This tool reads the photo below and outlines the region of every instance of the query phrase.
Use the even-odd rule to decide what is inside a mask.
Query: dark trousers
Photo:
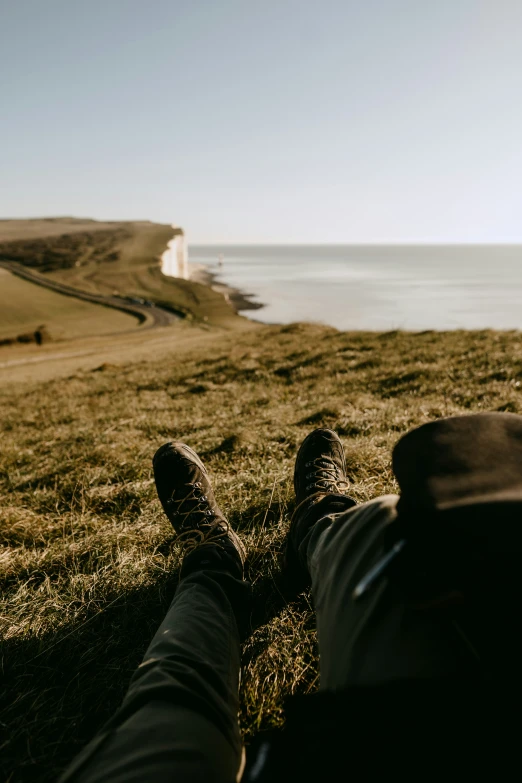
[[[224,573],[200,570],[182,579],[166,616],[133,677],[125,701],[101,733],[84,750],[61,779],[61,783],[165,783],[201,781],[233,782],[241,777],[242,747],[237,719],[240,658],[240,640],[234,611],[247,585]],[[327,495],[306,512],[309,522],[298,545],[299,557],[309,570],[317,616],[320,658],[320,689],[332,691],[351,685],[373,684],[403,677],[437,677],[457,673],[457,659],[452,638],[444,634],[430,617],[417,615],[405,604],[393,585],[383,579],[362,602],[353,602],[351,593],[359,581],[384,553],[384,528],[394,519],[397,496],[386,496],[350,509],[353,502],[342,496]]]

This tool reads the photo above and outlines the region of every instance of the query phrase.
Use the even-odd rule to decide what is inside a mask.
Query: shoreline
[[[265,304],[252,301],[254,294],[250,294],[240,289],[231,286],[225,283],[217,281],[218,273],[213,271],[205,265],[189,262],[189,280],[209,287],[216,292],[221,294],[230,305],[236,313],[244,311],[254,311],[264,308]]]

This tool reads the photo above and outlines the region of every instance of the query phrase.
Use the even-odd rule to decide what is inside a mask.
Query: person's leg
[[[183,562],[180,583],[171,606],[134,676],[122,705],[97,738],[82,752],[62,778],[63,783],[131,783],[183,781],[234,781],[241,766],[242,750],[237,718],[240,653],[238,622],[248,610],[250,587],[243,579],[244,549],[215,503],[207,474],[198,458],[181,444],[168,444],[156,454],[154,465],[158,493],[169,518],[189,549]]]
[[[373,684],[403,678],[444,676],[457,673],[461,663],[451,631],[432,615],[420,613],[407,604],[399,590],[386,579],[380,580],[368,595],[356,602],[352,595],[359,582],[382,557],[385,551],[384,540],[386,528],[396,518],[397,495],[384,496],[359,506],[338,491],[345,478],[344,456],[339,439],[329,430],[317,430],[305,440],[296,460],[295,486],[299,504],[289,534],[289,550],[293,552],[297,566],[307,573],[311,582],[316,611],[320,656],[320,689],[334,690],[351,685]],[[326,473],[319,470],[320,466],[329,465]],[[324,479],[330,475],[330,483]]]

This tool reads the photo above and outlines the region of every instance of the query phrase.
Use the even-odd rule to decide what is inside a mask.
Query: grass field
[[[159,257],[174,234],[171,227],[152,224],[144,224],[132,230],[131,235],[121,242],[118,259],[114,262],[101,264],[94,262],[87,263],[80,266],[53,272],[52,277],[75,287],[94,293],[125,295],[149,299],[161,304],[174,307],[188,314],[195,320],[203,320],[212,324],[232,324],[238,318],[221,295],[213,291],[210,287],[184,280],[164,276],[160,271]]]
[[[35,239],[58,237],[65,234],[69,235],[75,233],[105,231],[113,229],[121,223],[69,217],[54,217],[52,218],[20,219],[0,219],[0,243],[18,241],[29,241]]]
[[[54,218],[45,220],[26,220],[0,221],[0,257],[28,267],[75,288],[95,294],[137,297],[151,300],[186,314],[192,320],[228,327],[233,326],[238,317],[222,296],[207,286],[183,280],[165,277],[160,270],[160,256],[175,233],[171,226],[144,221],[108,223],[70,218]]]
[[[17,277],[0,267],[0,340],[30,333],[43,326],[51,339],[75,338],[86,334],[93,335],[106,334],[133,329],[138,323],[137,319],[128,314],[63,295]]]
[[[309,430],[323,424],[337,429],[346,445],[352,496],[361,501],[396,488],[390,467],[390,450],[400,435],[413,426],[441,416],[483,410],[522,411],[522,335],[514,332],[342,333],[320,326],[257,327],[245,332],[209,334],[196,343],[175,342],[160,358],[77,371],[65,378],[0,389],[2,416],[0,504],[2,662],[5,687],[0,716],[6,739],[2,747],[3,781],[51,781],[115,708],[171,598],[177,581],[178,552],[173,533],[156,500],[151,474],[151,457],[159,445],[171,437],[185,440],[201,454],[215,480],[217,498],[246,543],[249,552],[248,571],[257,597],[249,636],[243,650],[241,726],[247,741],[256,730],[280,723],[282,698],[291,693],[314,691],[318,682],[316,641],[309,594],[283,606],[275,585],[279,554],[292,510],[291,476],[296,447]]]

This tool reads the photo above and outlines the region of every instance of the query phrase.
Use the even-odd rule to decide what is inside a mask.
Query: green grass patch
[[[133,329],[138,323],[138,319],[129,314],[64,295],[17,277],[0,267],[0,340],[14,338],[33,332],[44,325],[46,334],[51,339],[73,338],[88,335],[94,336]]]

